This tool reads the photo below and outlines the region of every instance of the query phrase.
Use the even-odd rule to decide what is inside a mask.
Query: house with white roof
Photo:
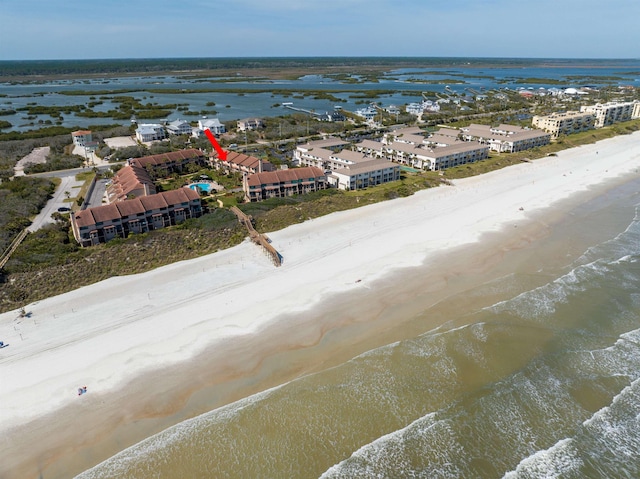
[[[377,115],[377,110],[373,107],[369,107],[365,108],[356,110],[354,113],[358,116],[365,119],[368,123],[369,122],[374,120],[376,115]]]
[[[178,119],[171,122],[166,126],[167,131],[171,134],[178,135],[190,135],[192,131],[191,125],[186,121]]]
[[[224,124],[222,124],[218,118],[213,118],[211,119],[203,119],[198,121],[198,131],[197,136],[201,136],[205,129],[209,129],[214,135],[218,136],[226,132],[226,128]],[[193,135],[196,136],[196,134]]]
[[[136,137],[138,141],[143,142],[149,142],[158,140],[162,140],[166,138],[166,134],[165,130],[163,126],[159,124],[140,124],[136,130]]]

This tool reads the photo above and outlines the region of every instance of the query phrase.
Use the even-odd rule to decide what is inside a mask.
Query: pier
[[[312,116],[319,116],[321,115],[312,110],[309,110],[292,106],[292,104],[290,103],[286,103],[281,105],[284,107],[295,111],[296,111],[308,114]]]

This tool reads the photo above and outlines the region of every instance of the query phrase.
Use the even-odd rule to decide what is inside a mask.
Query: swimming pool
[[[193,190],[196,191],[200,190],[205,192],[210,193],[212,189],[214,189],[214,183],[204,182],[202,183],[193,183],[187,186]]]

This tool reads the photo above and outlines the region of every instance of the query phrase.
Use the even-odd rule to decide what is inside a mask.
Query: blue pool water
[[[213,183],[208,183],[204,182],[206,183],[194,183],[189,185],[189,189],[190,188],[195,191],[199,191],[197,190],[199,189],[205,192],[210,193],[211,189],[213,189]]]

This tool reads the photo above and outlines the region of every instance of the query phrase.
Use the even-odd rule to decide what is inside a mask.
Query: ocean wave
[[[585,477],[608,477],[635,478],[640,476],[640,465],[637,460],[637,454],[640,449],[640,381],[638,379],[615,396],[610,406],[604,407],[583,423],[573,437],[562,439],[549,449],[539,451],[521,461],[514,470],[505,474],[504,479],[554,478],[559,477],[566,479],[581,479]]]

